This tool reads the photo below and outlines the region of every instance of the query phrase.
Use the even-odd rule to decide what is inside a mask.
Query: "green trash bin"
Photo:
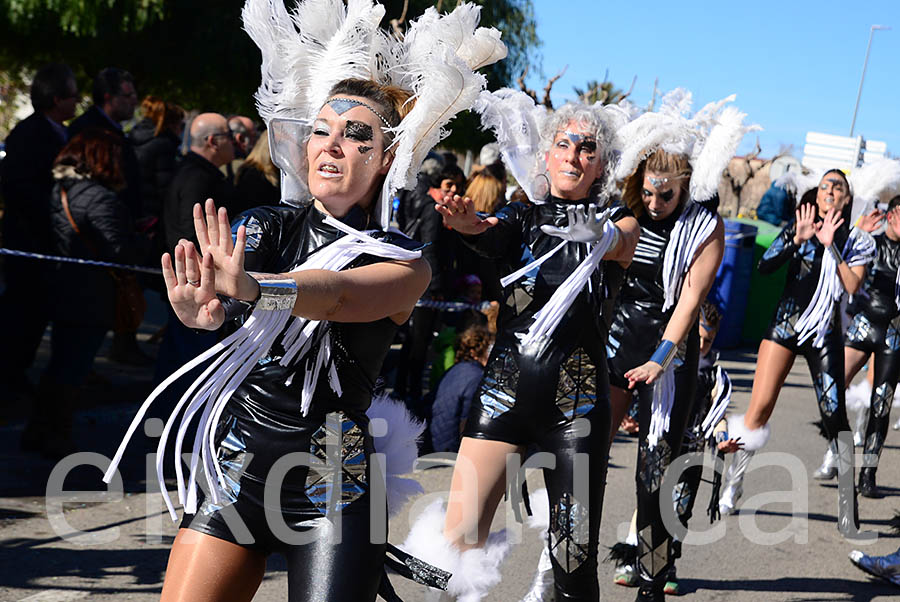
[[[754,260],[744,324],[742,331],[742,338],[745,345],[758,345],[770,323],[779,299],[783,291],[786,279],[787,269],[787,263],[772,274],[766,275],[760,274],[756,266],[764,253],[781,231],[781,228],[764,221],[747,218],[737,218],[733,220],[758,227],[754,248]]]

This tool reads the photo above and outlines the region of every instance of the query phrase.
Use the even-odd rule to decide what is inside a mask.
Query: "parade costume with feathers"
[[[235,218],[232,228],[246,227],[245,269],[258,273],[261,295],[255,305],[224,299],[228,316],[239,320],[236,331],[161,384],[141,407],[105,477],[111,480],[128,441],[158,393],[196,366],[207,366],[177,405],[160,438],[157,470],[163,494],[172,517],[177,515],[162,478],[166,444],[174,433],[178,500],[185,508],[184,526],[267,554],[278,550],[288,558],[289,600],[372,600],[379,594],[387,600],[398,600],[383,572],[385,564],[407,577],[445,589],[450,575],[371,537],[371,521],[381,511],[396,512],[409,496],[422,491],[416,482],[399,476],[411,470],[422,425],[408,418],[402,406],[386,398],[373,399],[377,376],[398,327],[389,317],[366,323],[343,323],[290,316],[298,292],[295,280],[271,276],[310,269],[339,271],[387,260],[409,260],[421,257],[419,244],[386,231],[394,191],[413,183],[421,161],[431,147],[448,134],[444,126],[456,113],[469,107],[486,84],[474,70],[506,56],[498,31],[478,27],[479,7],[463,3],[445,17],[431,9],[411,25],[404,40],[391,39],[379,29],[385,7],[366,0],[305,0],[289,12],[280,0],[248,0],[243,11],[244,27],[262,51],[262,82],[256,96],[260,115],[268,123],[273,160],[282,171],[282,206],[256,208]],[[341,220],[326,215],[314,206],[308,188],[306,146],[314,119],[326,101],[338,114],[354,106],[364,105],[382,121],[387,150],[395,155],[371,214],[355,205]],[[330,97],[334,85],[352,78],[394,85],[412,94],[413,107],[400,122],[390,123],[376,108],[360,100]],[[180,461],[184,437],[197,422],[187,480]]]
[[[548,180],[543,187],[535,187],[532,179],[544,175],[544,153],[558,133],[553,118],[520,91],[504,90],[482,94],[474,109],[482,115],[483,125],[495,132],[504,161],[536,204],[511,203],[494,215],[500,222],[480,235],[463,236],[463,242],[483,257],[492,259],[510,274],[501,280],[509,301],[481,384],[472,405],[462,436],[521,445],[533,444],[554,456],[556,468],[544,470],[549,506],[551,521],[547,539],[552,577],[544,581],[560,600],[598,600],[597,559],[600,519],[605,482],[609,413],[605,358],[606,321],[603,308],[609,294],[603,257],[616,243],[619,233],[613,223],[632,214],[617,201],[602,194],[573,201],[550,196]],[[598,154],[605,157],[615,143],[615,114],[603,108],[568,105],[560,109],[561,115],[582,114],[589,120],[579,124],[596,139]],[[571,225],[569,209],[597,204],[609,219],[592,242],[575,242],[547,232],[564,233]],[[431,529],[413,527],[413,534],[432,533],[433,537],[411,536],[403,548],[441,568],[441,559],[428,555],[443,526],[442,512],[420,518],[436,523]],[[577,463],[586,460],[587,481],[574,486]],[[480,590],[465,594],[454,592],[460,600],[482,600],[487,592]],[[492,534],[483,553],[489,555],[500,537]]]
[[[642,233],[617,300],[607,346],[611,385],[628,390],[625,373],[647,362],[661,343],[665,329],[675,309],[687,274],[701,247],[713,234],[719,218],[700,203],[715,197],[722,172],[746,133],[759,128],[742,123],[745,115],[729,104],[734,96],[708,104],[694,114],[690,113],[692,98],[689,91],[677,89],[664,96],[659,111],[640,114],[618,131],[623,147],[615,178],[622,180],[632,175],[646,158],[657,150],[686,157],[691,166],[691,176],[680,207],[665,219],[655,220],[644,211],[638,218]],[[637,561],[643,591],[648,595],[659,595],[672,561],[670,546],[672,541],[662,522],[659,499],[662,476],[670,462],[678,456],[695,398],[699,355],[698,327],[694,324],[677,347],[674,360],[653,385],[638,384],[636,388],[639,407],[639,444],[636,480],[637,490]]]

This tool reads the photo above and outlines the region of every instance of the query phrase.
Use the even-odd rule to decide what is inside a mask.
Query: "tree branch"
[[[550,95],[551,89],[554,83],[563,76],[569,66],[567,64],[563,69],[549,80],[544,90],[544,97],[542,103],[544,106],[551,110],[553,109],[552,101]]]
[[[527,94],[533,99],[535,103],[538,103],[537,95],[536,95],[535,91],[528,88],[525,83],[525,78],[528,72],[528,66],[526,65],[521,75],[517,78],[517,82],[521,91],[525,92]]]
[[[409,4],[409,0],[404,0],[404,5],[400,17],[397,19],[391,19],[390,24],[394,32],[398,39],[403,37],[404,33],[401,27],[406,18],[407,13]],[[440,1],[438,5],[438,11],[440,6]]]

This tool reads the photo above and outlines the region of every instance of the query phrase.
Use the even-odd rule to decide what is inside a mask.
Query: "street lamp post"
[[[875,30],[890,30],[892,27],[879,25],[872,25],[870,29],[870,33],[862,73],[861,80],[859,86],[858,93],[849,136],[852,138],[854,132],[856,119],[864,80],[872,42],[873,35]]]

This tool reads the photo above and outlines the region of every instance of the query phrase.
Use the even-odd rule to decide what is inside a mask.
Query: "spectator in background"
[[[138,103],[138,98],[132,75],[126,71],[115,67],[109,67],[100,71],[94,79],[92,89],[93,105],[69,125],[70,138],[88,128],[93,127],[107,130],[123,138],[123,172],[125,180],[125,186],[117,195],[126,204],[134,218],[141,215],[140,174],[136,154],[130,141],[126,138],[121,123],[132,119]]]
[[[234,159],[233,135],[228,128],[224,116],[216,113],[202,113],[193,120],[190,130],[190,149],[179,166],[166,194],[163,205],[163,220],[167,250],[171,251],[182,238],[197,243],[195,236],[192,210],[196,203],[204,203],[206,199],[213,198],[218,206],[228,210],[229,215],[234,215],[234,189],[219,169]]]
[[[54,159],[66,143],[69,136],[63,123],[73,117],[79,96],[75,78],[70,68],[62,64],[54,63],[37,70],[30,91],[34,113],[18,123],[6,139],[6,156],[0,169],[0,190],[4,199],[3,243],[6,248],[42,253],[50,253],[50,220],[49,199],[52,187],[51,171]],[[32,260],[7,257],[4,262],[5,291],[0,301],[3,320],[3,343],[0,347],[0,385],[3,389],[3,403],[10,404],[20,395],[32,390],[26,376],[49,320],[48,293],[44,293],[44,274],[48,264]]]
[[[483,287],[483,299],[491,301],[499,301],[502,297],[502,289],[499,281],[501,277],[497,262],[479,255],[464,244],[457,244],[454,255],[456,259],[456,269],[457,273],[478,275]],[[482,213],[492,214],[500,209],[506,204],[505,193],[505,180],[498,179],[491,168],[484,168],[473,173],[465,187],[465,194],[473,200],[475,210]]]
[[[280,173],[277,167],[272,162],[269,149],[268,136],[262,135],[258,140],[246,160],[240,167],[236,174],[236,196],[235,215],[248,209],[263,205],[277,205],[280,201]]]
[[[785,190],[777,186],[773,182],[762,198],[757,208],[757,217],[762,220],[772,224],[776,226],[781,227],[794,217],[794,204],[792,196]]]
[[[259,136],[255,123],[251,118],[239,115],[228,117],[228,128],[232,132],[235,152],[234,159],[222,168],[228,179],[232,184],[236,184],[236,174],[240,167],[258,142]]]
[[[216,113],[202,113],[194,119],[190,128],[190,150],[181,162],[166,194],[163,206],[163,225],[166,247],[171,252],[182,238],[191,241],[202,254],[196,238],[193,219],[194,204],[203,204],[209,198],[214,199],[217,207],[226,208],[230,216],[234,214],[235,193],[233,188],[220,169],[234,158],[233,135],[227,126],[226,117]],[[217,334],[213,332],[197,332],[183,325],[169,305],[167,324],[157,359],[156,378],[158,383],[170,374],[217,342]]]
[[[450,273],[454,244],[443,224],[440,216],[434,209],[436,200],[442,198],[446,191],[455,190],[460,195],[465,183],[463,171],[456,165],[446,166],[439,155],[432,155],[423,162],[423,170],[418,177],[416,188],[402,196],[398,215],[398,221],[404,234],[417,241],[430,244],[422,249],[422,253],[430,265],[432,272],[432,281],[422,298],[437,300],[443,299],[449,287]],[[407,400],[413,410],[422,396],[422,379],[429,345],[439,321],[439,312],[431,308],[417,307],[411,315],[405,341],[401,350],[395,390],[398,396]]]
[[[116,285],[109,269],[54,263],[50,275],[56,293],[51,296],[53,322],[50,361],[40,383],[32,417],[25,429],[21,443],[23,449],[58,458],[75,451],[72,441],[72,414],[79,390],[90,372],[94,358],[116,313]],[[89,128],[76,136],[62,149],[53,167],[54,188],[51,196],[52,252],[58,255],[133,264],[137,245],[130,213],[117,197],[116,191],[125,185],[122,164],[123,141],[121,136],[96,128]]]
[[[180,107],[154,96],[146,96],[142,102],[141,109],[144,118],[130,131],[129,136],[133,144],[138,162],[141,180],[142,214],[138,217],[138,221],[153,220],[158,222],[161,216],[163,200],[166,192],[174,176],[177,160],[180,156],[180,148],[184,125],[184,110]],[[164,249],[160,241],[160,255]],[[159,257],[154,257],[154,265]]]
[[[433,450],[440,452],[456,452],[459,447],[461,436],[471,404],[480,384],[493,341],[494,335],[482,326],[471,326],[460,335],[457,342],[456,363],[443,377],[438,387],[432,407],[432,414],[429,428]]]
[[[485,171],[499,180],[504,183],[504,194],[505,192],[507,178],[506,169],[501,159],[498,143],[490,143],[483,146],[479,154],[479,165],[477,169],[473,169],[473,174],[477,171]]]

